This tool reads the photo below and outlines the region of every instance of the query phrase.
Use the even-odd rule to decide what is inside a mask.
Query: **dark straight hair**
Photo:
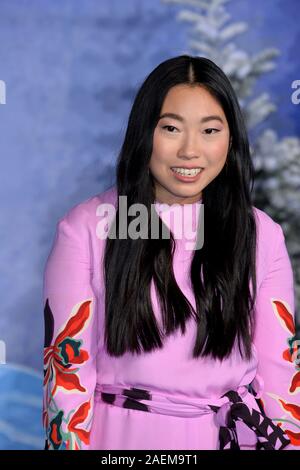
[[[167,60],[158,65],[148,76],[137,92],[129,117],[126,133],[118,158],[116,170],[117,196],[127,196],[127,204],[142,203],[147,207],[150,221],[151,217],[151,204],[155,204],[155,190],[153,178],[148,169],[152,151],[153,135],[165,97],[172,87],[182,84],[204,87],[220,104],[226,116],[232,140],[227,157],[227,164],[217,176],[202,192],[202,201],[205,209],[204,246],[194,252],[190,268],[190,277],[195,299],[196,310],[178,287],[173,271],[173,258],[175,243],[171,230],[169,239],[118,239],[107,238],[104,256],[105,300],[105,343],[109,355],[120,356],[126,352],[141,353],[163,347],[163,339],[180,327],[183,334],[186,330],[186,321],[192,316],[197,325],[197,334],[193,350],[193,357],[210,356],[221,360],[229,356],[236,343],[243,358],[250,359],[255,322],[253,313],[256,295],[256,224],[251,198],[254,180],[254,170],[250,154],[247,132],[237,98],[228,78],[216,64],[207,58],[182,55]],[[150,291],[152,280],[155,285],[162,316],[162,329],[157,323],[152,306]],[[119,205],[117,202],[115,224],[118,230]],[[163,222],[158,216],[161,230]]]

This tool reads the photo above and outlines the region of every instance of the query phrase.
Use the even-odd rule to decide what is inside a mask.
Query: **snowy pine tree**
[[[178,12],[177,19],[191,24],[191,37],[188,54],[203,56],[213,60],[226,74],[229,78],[237,95],[246,120],[248,131],[254,130],[258,124],[267,121],[270,114],[276,111],[276,106],[272,103],[268,93],[263,93],[259,96],[253,97],[253,86],[263,73],[272,71],[276,66],[274,60],[279,54],[279,49],[269,48],[252,55],[238,47],[234,40],[239,35],[248,29],[248,24],[244,22],[230,22],[231,15],[226,11],[226,5],[230,0],[160,0],[164,3],[179,4],[186,8]],[[300,188],[300,140],[296,137],[289,137],[279,138],[275,130],[267,128],[252,142],[250,137],[251,152],[256,171],[254,191],[254,204],[275,219],[283,228],[295,276],[296,304],[300,307],[300,204],[299,200]]]

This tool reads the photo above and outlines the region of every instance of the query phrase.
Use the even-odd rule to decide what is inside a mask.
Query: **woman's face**
[[[202,191],[221,171],[226,161],[230,141],[229,128],[223,109],[216,99],[201,86],[178,85],[171,88],[165,98],[158,123],[153,133],[153,148],[149,166],[155,185],[155,198],[160,202],[170,204],[177,203],[181,204],[197,202],[202,196]],[[174,115],[162,117],[167,113],[171,113]]]

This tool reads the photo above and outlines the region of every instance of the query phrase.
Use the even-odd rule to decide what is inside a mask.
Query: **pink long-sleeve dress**
[[[300,449],[300,375],[295,338],[294,291],[293,274],[281,226],[261,210],[254,208],[258,231],[257,254],[257,299],[255,307],[256,325],[251,361],[243,360],[235,347],[228,359],[222,361],[206,358],[192,358],[192,352],[196,331],[195,319],[189,319],[184,335],[180,330],[165,339],[164,348],[139,355],[128,353],[118,358],[107,355],[104,346],[104,302],[103,259],[105,240],[101,235],[101,204],[117,205],[117,193],[115,185],[106,191],[96,195],[73,207],[57,223],[55,238],[45,266],[43,290],[45,325],[43,422],[47,449],[164,450],[216,450],[222,448],[259,449],[259,445],[266,448]],[[194,238],[184,233],[176,242],[173,267],[177,283],[190,302],[195,307],[188,271],[193,252],[191,248]],[[166,225],[176,234],[180,214],[187,205],[165,205],[155,201],[155,208]],[[183,223],[195,229],[199,219],[199,203],[193,203],[184,214]],[[160,317],[158,300],[152,285],[151,294],[154,312],[159,323]]]

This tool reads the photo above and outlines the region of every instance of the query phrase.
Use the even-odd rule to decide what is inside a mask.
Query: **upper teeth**
[[[202,171],[202,168],[185,169],[183,168],[172,168],[173,171],[183,175],[187,175],[194,176],[196,175]]]

